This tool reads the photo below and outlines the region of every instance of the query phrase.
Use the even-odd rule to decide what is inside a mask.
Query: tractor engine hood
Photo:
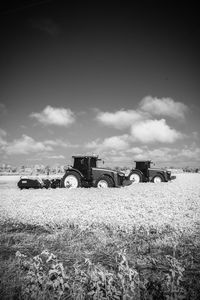
[[[167,180],[171,180],[171,171],[166,170],[161,168],[149,168],[149,172],[151,173],[152,172],[160,173],[159,172],[164,175],[167,179]]]
[[[167,172],[167,170],[159,168],[151,168],[147,169],[150,170],[160,172],[158,171],[163,172]]]
[[[103,171],[109,173],[113,173],[117,174],[121,176],[125,176],[126,175],[122,172],[116,171],[110,169],[102,168],[92,168],[92,170],[97,171]]]

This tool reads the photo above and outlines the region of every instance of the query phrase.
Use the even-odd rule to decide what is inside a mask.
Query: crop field
[[[21,190],[16,187],[15,180],[6,186],[2,185],[1,192],[0,215],[1,220],[13,219],[19,222],[42,225],[52,224],[59,225],[63,225],[67,222],[71,222],[76,223],[81,226],[87,226],[93,223],[103,223],[109,225],[129,228],[136,226],[154,227],[159,228],[168,225],[178,229],[189,230],[197,226],[200,219],[200,174],[178,174],[176,179],[171,182],[158,184],[146,183],[142,183],[129,186],[123,188],[99,189],[93,188],[89,189],[83,188],[66,190],[64,189]]]
[[[200,174],[175,174],[176,178],[170,182],[157,184],[149,183],[134,184],[121,188],[100,189],[92,188],[65,189],[19,190],[16,185],[18,178],[0,178],[0,215],[1,237],[1,278],[0,299],[75,299],[200,299]]]

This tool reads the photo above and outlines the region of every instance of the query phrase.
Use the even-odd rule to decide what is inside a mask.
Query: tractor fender
[[[73,171],[79,174],[82,179],[84,177],[82,173],[78,170],[74,168],[71,167],[65,170],[65,174],[69,171]]]
[[[137,172],[141,177],[143,181],[144,179],[144,174],[142,173],[143,172],[138,169],[131,169],[130,173],[128,174],[127,178],[129,178],[129,176],[133,170],[136,174]]]
[[[162,180],[166,182],[167,180],[166,179],[167,173],[166,175],[162,172],[158,172],[160,171],[157,172],[153,174],[150,173],[149,176],[149,181],[152,181],[153,177],[156,177],[154,176],[158,175],[160,176],[164,179]]]
[[[112,179],[112,181],[115,187],[121,186],[122,185],[119,181],[119,172],[113,170],[100,168],[101,169],[96,168],[92,168],[93,179],[93,183],[94,187],[96,185],[96,181],[102,176],[106,176]]]
[[[94,181],[93,179],[93,186],[96,186],[96,184],[99,179],[99,178],[103,177],[107,177],[111,180],[112,180],[114,186],[116,186],[116,184],[114,176],[113,177],[110,175],[106,173],[103,173],[99,176],[101,177],[97,177]]]

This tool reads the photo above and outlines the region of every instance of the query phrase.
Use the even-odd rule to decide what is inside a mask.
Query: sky
[[[28,1],[2,1],[0,7],[0,163],[31,166],[35,164],[52,165],[58,164],[62,165],[70,163],[72,154],[97,154],[110,166],[131,166],[135,160],[151,160],[158,165],[179,167],[192,166],[200,167],[200,74],[199,70],[200,30],[196,7],[191,3],[186,2],[177,7],[171,2],[163,2],[159,4],[153,1],[134,3],[123,1],[53,1]]]

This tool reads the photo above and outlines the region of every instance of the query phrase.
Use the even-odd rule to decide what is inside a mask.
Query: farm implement
[[[156,183],[165,182],[171,180],[171,172],[161,169],[151,168],[151,161],[136,161],[136,167],[130,171],[129,175],[127,177],[124,172],[109,169],[105,168],[98,168],[96,163],[100,160],[97,155],[86,156],[80,155],[72,156],[74,160],[73,166],[68,166],[62,178],[51,179],[31,178],[21,178],[18,184],[19,189],[40,188],[67,188],[90,187],[104,188],[115,187],[119,187],[131,185],[132,183],[147,182],[152,182]]]
[[[51,188],[55,188],[60,187],[60,180],[59,178],[51,179],[43,178],[42,180],[40,177],[36,176],[37,177],[21,177],[18,183],[17,184],[20,189],[28,189],[32,188],[34,189],[38,189],[47,188],[45,189]]]

